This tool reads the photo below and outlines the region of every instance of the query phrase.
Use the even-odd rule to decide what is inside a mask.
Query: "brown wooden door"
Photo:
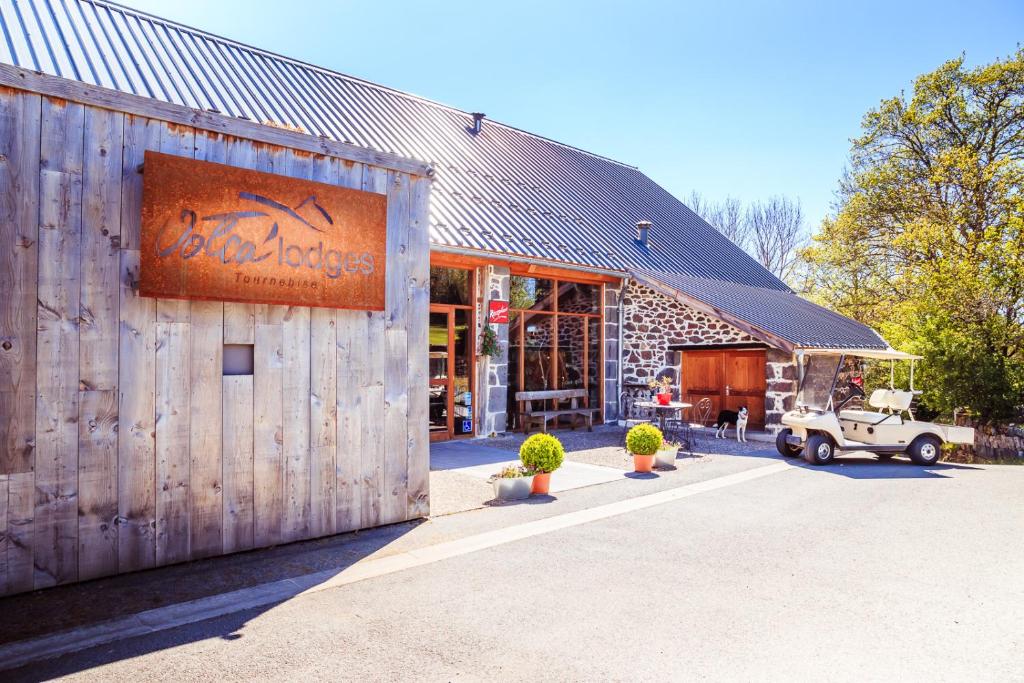
[[[764,407],[765,381],[765,351],[760,349],[746,350],[702,350],[686,351],[682,352],[681,385],[683,400],[695,405],[703,398],[710,398],[712,403],[711,421],[715,419],[721,409],[737,410],[744,405],[749,409],[749,427],[760,429],[764,427],[765,412]]]

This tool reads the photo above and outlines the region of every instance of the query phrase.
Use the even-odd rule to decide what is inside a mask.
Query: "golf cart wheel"
[[[835,447],[832,441],[828,436],[820,434],[813,434],[808,437],[804,451],[804,457],[807,462],[814,465],[825,465],[831,463],[834,458],[835,452]]]
[[[941,456],[941,442],[939,438],[933,435],[922,435],[913,441],[907,451],[913,463],[922,466],[928,466],[936,464],[939,460]]]
[[[793,433],[791,429],[785,428],[778,433],[776,439],[776,447],[778,452],[785,457],[798,457],[802,451],[801,447],[792,445],[787,442],[787,438]]]

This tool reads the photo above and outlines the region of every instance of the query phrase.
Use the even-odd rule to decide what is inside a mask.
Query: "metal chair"
[[[711,420],[712,402],[710,398],[706,397],[699,400],[695,407],[695,415],[697,423],[702,426],[707,426]]]
[[[685,442],[687,451],[692,457],[698,444],[699,427],[705,427],[709,423],[713,406],[710,398],[704,397],[693,408],[683,411],[681,419],[676,420],[677,440]]]
[[[656,421],[656,417],[654,409],[635,405],[639,399],[628,392],[623,392],[620,396],[620,414],[624,423],[626,428],[623,433],[623,445],[625,448],[625,439],[629,429],[639,424],[652,424]]]
[[[692,457],[696,441],[696,433],[690,419],[690,408],[680,410],[678,417],[671,417],[665,420],[665,437],[668,441],[680,443],[684,450]]]

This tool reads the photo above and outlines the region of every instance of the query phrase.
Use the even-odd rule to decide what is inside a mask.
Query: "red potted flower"
[[[671,379],[667,376],[663,376],[662,378],[650,381],[649,386],[655,394],[656,399],[660,405],[666,406],[670,404],[672,396],[671,389]]]

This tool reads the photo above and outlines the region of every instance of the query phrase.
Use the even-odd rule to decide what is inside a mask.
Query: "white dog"
[[[727,429],[730,424],[736,424],[736,436],[738,442],[746,442],[746,430],[748,419],[748,408],[744,406],[737,411],[725,410],[720,411],[715,423],[716,427],[716,438],[726,438],[725,434]]]

